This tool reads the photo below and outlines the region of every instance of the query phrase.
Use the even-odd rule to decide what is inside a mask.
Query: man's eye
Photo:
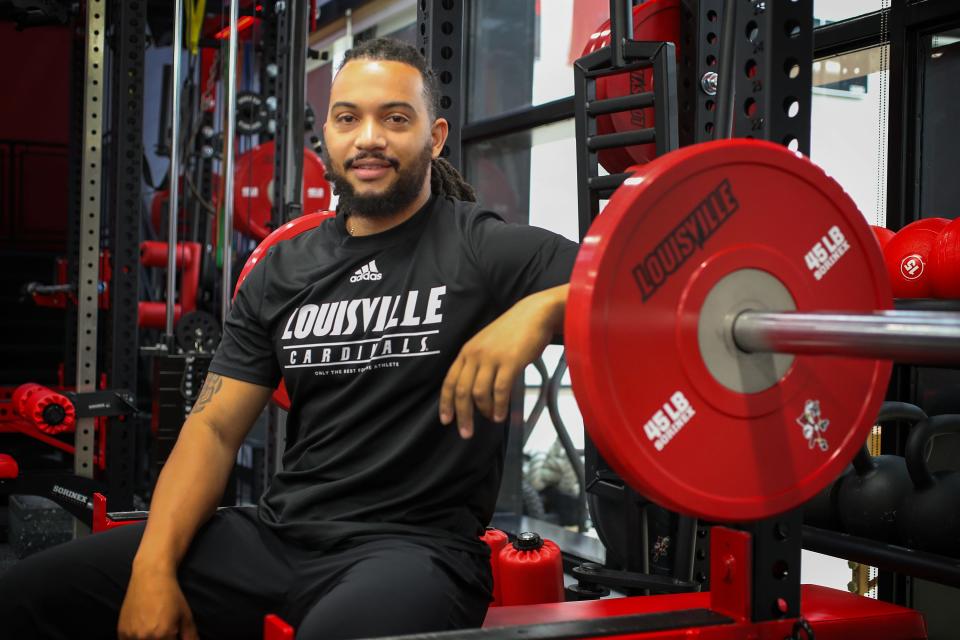
[[[393,124],[404,124],[409,121],[405,116],[397,114],[395,115],[388,116],[387,120]]]
[[[351,123],[355,121],[354,115],[348,114],[342,114],[337,117],[337,122],[347,123]]]

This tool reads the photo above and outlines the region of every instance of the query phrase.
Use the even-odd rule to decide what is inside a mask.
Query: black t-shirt
[[[455,425],[442,426],[437,415],[441,383],[463,344],[523,296],[568,282],[579,245],[541,228],[505,223],[494,213],[454,199],[435,197],[406,222],[381,233],[357,238],[347,234],[342,214],[273,247],[250,273],[237,294],[209,371],[271,388],[284,379],[292,402],[288,418],[289,441],[280,470],[259,503],[260,520],[284,537],[308,548],[323,550],[356,536],[414,534],[434,538],[449,546],[484,553],[477,537],[492,516],[502,472],[506,425],[489,422],[476,413],[474,438],[461,440]]]

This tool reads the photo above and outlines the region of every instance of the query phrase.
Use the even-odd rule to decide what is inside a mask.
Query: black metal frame
[[[146,21],[146,4],[140,0],[116,0],[112,7],[115,23],[124,27],[115,31],[112,46],[112,77],[110,82],[112,179],[108,216],[111,227],[109,242],[112,273],[110,311],[105,333],[107,347],[104,362],[109,363],[107,384],[110,389],[127,389],[136,397],[139,356],[138,349],[138,310],[140,275],[140,238],[142,197],[143,107],[144,59]],[[107,419],[107,485],[111,506],[121,510],[132,509],[136,471],[136,421],[116,416]]]
[[[439,117],[445,118],[449,124],[449,136],[441,153],[455,168],[462,169],[462,128],[464,124],[465,86],[463,79],[466,59],[464,42],[466,18],[464,2],[460,0],[419,0],[417,7],[418,41],[419,50],[437,75],[441,91]]]
[[[624,4],[619,0],[611,0],[611,46],[603,48],[577,60],[574,64],[575,102],[575,123],[577,140],[581,141],[577,146],[578,201],[579,228],[581,239],[599,212],[599,201],[608,197],[629,176],[624,173],[599,177],[597,152],[602,149],[654,142],[657,148],[657,156],[678,148],[679,143],[677,114],[675,45],[668,42],[637,42],[632,40],[632,20],[623,19],[628,27],[622,35],[618,34],[614,8]],[[622,97],[596,100],[596,78],[652,66],[654,75],[654,91]],[[596,116],[604,114],[653,106],[655,127],[608,134],[598,134]]]

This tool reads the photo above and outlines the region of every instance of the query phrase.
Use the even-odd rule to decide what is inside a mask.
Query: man
[[[147,524],[122,528],[59,547],[17,565],[0,582],[0,618],[15,637],[82,637],[179,638],[257,638],[263,614],[274,611],[295,625],[301,638],[350,638],[478,626],[483,620],[492,590],[487,548],[478,538],[492,514],[500,482],[509,394],[513,381],[562,327],[566,287],[578,245],[543,230],[505,223],[471,203],[472,191],[439,156],[448,132],[448,122],[436,117],[439,92],[433,75],[412,46],[378,39],[350,51],[333,84],[324,135],[327,171],[340,197],[337,217],[274,247],[251,272],[238,293],[202,392],[157,483]],[[242,441],[282,376],[291,395],[290,438],[283,465],[257,508],[215,509]]]

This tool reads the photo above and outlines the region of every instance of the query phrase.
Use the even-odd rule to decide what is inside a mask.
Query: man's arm
[[[542,352],[554,335],[562,333],[565,307],[569,285],[561,285],[532,294],[520,300],[465,344],[450,369],[443,383],[439,406],[441,423],[449,424],[456,418],[460,435],[465,438],[472,437],[474,405],[486,418],[499,422],[506,419],[512,387],[515,380]]]
[[[186,421],[170,456],[158,478],[144,535],[135,559],[134,567],[155,571],[175,572],[197,529],[214,511],[223,493],[240,445],[270,397],[272,389],[209,373],[191,413]]]

